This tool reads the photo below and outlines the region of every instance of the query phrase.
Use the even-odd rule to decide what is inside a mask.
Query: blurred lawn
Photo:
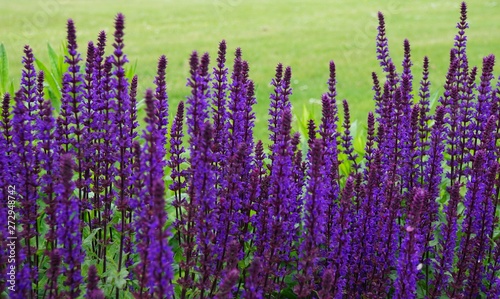
[[[459,1],[433,0],[388,1],[350,0],[327,1],[311,0],[199,0],[145,0],[141,1],[79,0],[0,0],[0,42],[5,44],[9,56],[11,73],[17,83],[20,71],[23,44],[30,44],[40,60],[47,61],[47,42],[58,48],[65,38],[65,23],[67,18],[74,18],[81,52],[86,52],[86,43],[96,38],[98,31],[105,29],[111,39],[113,19],[117,12],[123,12],[126,17],[125,51],[131,62],[137,61],[141,92],[152,85],[158,57],[164,53],[169,59],[167,78],[171,109],[189,93],[185,85],[188,69],[188,58],[192,50],[208,51],[214,61],[219,40],[226,39],[231,55],[236,47],[242,47],[244,58],[250,62],[251,76],[257,87],[257,138],[266,138],[267,110],[271,89],[269,85],[277,62],[292,66],[294,93],[292,99],[296,115],[301,116],[305,104],[318,121],[321,109],[317,101],[326,88],[329,61],[334,60],[337,66],[338,99],[347,98],[351,106],[352,118],[365,123],[367,112],[373,108],[371,84],[371,71],[381,73],[375,56],[375,42],[378,10],[385,14],[391,54],[399,68],[402,57],[402,45],[404,38],[409,38],[412,48],[415,82],[419,81],[423,56],[429,55],[431,66],[432,93],[441,91],[459,16]],[[483,56],[491,53],[500,55],[500,3],[493,1],[467,1],[469,9],[468,51],[471,65],[480,65]]]

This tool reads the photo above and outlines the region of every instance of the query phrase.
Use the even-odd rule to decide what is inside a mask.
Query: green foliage
[[[37,59],[36,62],[37,67],[44,72],[45,76],[45,93],[51,101],[53,106],[56,111],[59,111],[61,103],[61,99],[62,95],[61,91],[62,85],[62,78],[67,69],[67,65],[64,62],[64,57],[67,50],[65,46],[61,45],[60,52],[63,54],[58,54],[52,47],[50,44],[47,44],[47,48],[49,56],[49,63],[48,65]]]
[[[0,95],[2,95],[8,92],[12,95],[14,94],[14,85],[12,80],[11,79],[9,71],[9,62],[8,58],[7,53],[3,44],[0,44]]]

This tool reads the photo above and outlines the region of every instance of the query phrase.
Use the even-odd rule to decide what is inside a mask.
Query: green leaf
[[[7,54],[5,48],[3,44],[0,44],[0,83],[1,81],[0,89],[1,87],[0,93],[4,94],[7,91],[10,80],[9,75],[9,68]]]
[[[293,291],[292,288],[287,288],[283,290],[280,295],[281,295],[282,298],[294,299],[298,297],[297,296]]]
[[[128,64],[125,71],[125,75],[128,80],[131,81],[136,73],[137,65],[137,59],[134,64]]]
[[[60,69],[59,56],[55,51],[50,44],[47,44],[48,51],[49,57],[49,61],[52,69],[56,74],[57,76],[62,75],[59,71]]]
[[[61,91],[59,85],[56,78],[54,74],[44,63],[39,60],[35,60],[36,66],[41,70],[42,70],[45,76],[45,94],[49,96],[51,102],[53,107],[58,111],[61,104]]]
[[[101,228],[96,228],[86,237],[82,243],[82,246],[85,247],[90,247],[95,236],[100,229],[101,231]]]

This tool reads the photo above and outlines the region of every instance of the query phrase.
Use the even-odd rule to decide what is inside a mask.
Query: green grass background
[[[236,47],[242,47],[244,57],[250,64],[250,75],[257,87],[257,138],[266,138],[267,116],[271,80],[278,62],[291,66],[293,73],[293,97],[294,113],[301,118],[303,107],[312,112],[317,120],[321,111],[318,100],[326,88],[329,61],[334,60],[337,66],[338,99],[347,98],[351,106],[352,118],[365,123],[367,112],[373,109],[371,71],[381,72],[376,60],[375,43],[378,10],[385,14],[391,55],[400,69],[403,39],[409,38],[412,48],[413,67],[416,83],[420,78],[423,55],[429,55],[431,68],[432,93],[441,92],[449,60],[449,51],[456,33],[455,25],[458,20],[460,1],[416,0],[403,1],[379,0],[298,1],[294,0],[145,0],[141,1],[79,0],[0,0],[0,42],[4,44],[9,55],[11,74],[15,83],[19,81],[23,44],[31,45],[37,58],[48,62],[47,42],[57,48],[65,40],[65,23],[67,18],[73,18],[76,24],[80,50],[85,54],[87,41],[95,39],[100,30],[106,30],[111,38],[114,17],[118,11],[126,15],[125,51],[131,62],[136,62],[141,92],[152,85],[158,57],[164,53],[169,59],[167,78],[171,109],[189,93],[185,85],[188,69],[188,58],[192,50],[210,53],[214,62],[219,40],[226,39],[230,56]],[[483,56],[491,53],[500,55],[500,1],[467,1],[469,9],[468,52],[471,65],[480,65]],[[227,57],[232,63],[232,56]]]

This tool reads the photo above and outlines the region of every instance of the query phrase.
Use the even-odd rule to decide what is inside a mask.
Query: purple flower
[[[283,77],[283,66],[281,63],[277,65],[275,78],[271,82],[271,84],[274,88],[274,92],[270,96],[270,107],[269,112],[270,118],[268,122],[269,123],[268,128],[270,132],[270,137],[269,139],[273,145],[276,142],[277,135],[279,131],[278,123],[278,119],[280,112],[280,94],[282,90],[281,84]]]
[[[360,167],[356,161],[358,155],[354,152],[354,148],[352,142],[353,139],[351,135],[350,128],[350,116],[349,107],[346,99],[343,100],[344,116],[344,120],[343,125],[344,131],[341,137],[342,142],[341,144],[343,148],[343,153],[347,156],[348,164],[352,164],[355,173],[357,173]]]
[[[59,220],[59,224],[57,227],[58,243],[62,246],[59,250],[61,254],[63,265],[62,273],[65,277],[64,285],[68,288],[63,292],[72,298],[79,296],[80,292],[80,285],[82,281],[81,268],[84,258],[84,253],[82,249],[82,236],[81,236],[78,198],[73,193],[75,188],[75,184],[72,179],[75,165],[71,154],[65,154],[61,156],[61,165],[60,182],[57,187],[58,199],[58,209],[57,216]]]
[[[218,162],[219,164],[224,163],[224,156],[227,150],[226,141],[228,137],[228,114],[226,105],[227,99],[226,101],[228,85],[227,78],[228,70],[225,65],[226,61],[226,44],[225,40],[222,40],[219,45],[217,61],[217,66],[213,68],[212,81],[213,79],[212,88],[213,92],[211,93],[212,101],[212,115],[214,130],[214,137]]]
[[[166,144],[168,121],[168,98],[166,88],[166,75],[167,59],[163,54],[159,59],[158,64],[157,76],[155,78],[155,82],[156,87],[155,98],[157,102],[157,107],[158,129],[159,139],[158,148],[163,151],[166,151]],[[158,167],[163,169],[166,165],[165,158],[159,161]],[[167,155],[163,155],[164,158]]]
[[[91,265],[88,270],[88,278],[87,287],[86,298],[89,299],[104,299],[105,297],[103,291],[99,289],[98,285],[99,279],[95,265]]]
[[[210,76],[208,72],[209,57],[207,52],[202,57],[200,62],[197,52],[193,52],[190,58],[190,77],[187,84],[191,89],[191,94],[187,99],[187,112],[186,110],[188,134],[191,140],[192,139],[201,134],[203,126],[208,117],[208,110],[209,82]]]
[[[455,270],[453,273],[453,283],[448,295],[452,297],[466,290],[468,295],[476,296],[478,288],[478,282],[476,278],[468,276],[474,274],[476,267],[479,267],[482,262],[484,251],[484,239],[488,234],[488,230],[490,227],[491,213],[484,214],[484,209],[488,209],[488,198],[491,193],[487,193],[488,186],[492,184],[491,180],[493,176],[484,172],[486,159],[486,152],[480,149],[475,155],[470,179],[467,184],[467,190],[464,203],[465,207],[465,215],[462,226],[463,235],[459,242],[460,243],[458,259]],[[468,281],[467,278],[475,278]],[[472,268],[474,271],[467,271]]]
[[[262,264],[260,258],[255,257],[252,262],[249,269],[249,274],[245,280],[245,288],[242,293],[242,298],[247,299],[264,299],[262,291],[260,287],[260,279],[259,275],[262,270]]]
[[[269,240],[269,243],[265,245],[262,260],[269,265],[263,273],[264,279],[263,288],[266,293],[278,287],[272,282],[275,278],[279,280],[284,276],[287,271],[286,266],[290,259],[289,254],[292,249],[292,243],[296,229],[295,224],[290,221],[291,212],[293,208],[292,204],[294,201],[290,187],[292,183],[292,160],[293,154],[290,142],[291,116],[291,110],[285,109],[280,119],[281,129],[277,137],[277,142],[273,150],[274,154],[269,184],[269,206],[267,212],[267,224],[265,240]]]
[[[171,128],[170,149],[170,158],[167,162],[167,165],[171,170],[170,176],[172,180],[169,189],[174,192],[175,198],[172,204],[175,208],[176,214],[176,220],[173,224],[177,231],[177,236],[180,244],[181,244],[182,224],[183,220],[182,216],[183,214],[182,209],[185,205],[185,201],[182,197],[181,193],[185,189],[187,182],[186,184],[187,171],[183,168],[183,164],[186,163],[186,158],[184,157],[185,149],[182,143],[183,133],[184,102],[181,101],[178,105],[176,115]]]
[[[149,281],[148,284],[150,294],[155,298],[169,298],[173,297],[173,288],[172,284],[173,274],[172,266],[173,260],[173,255],[168,242],[171,233],[165,228],[167,220],[167,214],[165,210],[165,200],[164,195],[165,187],[162,177],[155,179],[153,186],[153,200],[151,204],[151,217],[149,230],[150,234],[149,254],[148,261],[146,261]]]
[[[214,299],[226,299],[233,298],[232,294],[232,290],[237,281],[239,277],[239,271],[236,269],[231,269],[233,270],[227,272],[219,287],[219,290]]]
[[[38,159],[40,162],[40,168],[46,171],[42,176],[40,180],[41,184],[42,197],[46,205],[45,210],[45,220],[50,229],[45,238],[49,245],[47,249],[47,253],[55,249],[55,241],[57,238],[56,232],[57,222],[57,195],[55,191],[58,180],[59,172],[59,167],[58,163],[60,154],[60,147],[55,135],[56,122],[53,116],[53,109],[49,100],[45,100],[40,105],[40,119],[38,123]]]
[[[153,273],[155,265],[147,262],[152,258],[150,248],[155,241],[155,230],[159,228],[151,226],[151,218],[154,211],[156,212],[153,207],[155,196],[155,181],[163,178],[163,170],[156,167],[163,157],[158,149],[159,139],[157,111],[157,101],[154,97],[152,89],[148,89],[145,96],[146,108],[146,116],[145,121],[147,125],[143,133],[143,138],[145,141],[143,148],[143,153],[140,158],[141,163],[140,172],[142,174],[140,178],[143,186],[141,190],[138,190],[141,200],[138,204],[138,209],[136,216],[135,225],[138,231],[136,238],[137,249],[141,260],[140,264],[136,266],[136,271],[138,276],[140,289],[137,294],[143,297],[147,287],[152,294],[153,290]]]
[[[39,215],[37,202],[39,185],[39,172],[38,149],[36,145],[36,134],[38,123],[39,104],[43,95],[37,87],[41,86],[44,83],[37,84],[37,75],[34,68],[34,63],[35,59],[30,46],[25,46],[24,51],[23,63],[24,67],[22,73],[20,90],[16,92],[12,123],[12,143],[14,151],[12,182],[16,187],[20,203],[19,218],[19,223],[22,227],[19,236],[24,241],[24,245],[26,257],[21,263],[26,265],[31,280],[38,281],[37,248],[31,245],[31,239],[39,237],[39,232],[37,219]]]
[[[458,226],[458,215],[457,210],[458,204],[461,200],[460,191],[460,187],[458,183],[455,183],[450,189],[450,199],[444,210],[446,217],[446,222],[440,227],[440,233],[442,237],[439,242],[439,250],[440,254],[436,259],[434,263],[435,274],[433,280],[430,281],[429,286],[430,288],[428,294],[428,299],[440,298],[442,293],[447,285],[449,277],[446,273],[452,271],[453,262],[455,255],[455,251]]]
[[[309,167],[307,175],[307,190],[305,195],[304,220],[304,228],[302,231],[302,242],[300,246],[299,265],[298,271],[300,273],[297,278],[299,283],[296,287],[296,293],[300,296],[305,297],[309,295],[314,288],[314,281],[316,277],[320,252],[320,246],[325,243],[325,236],[324,232],[327,203],[325,199],[326,187],[324,180],[326,173],[323,160],[323,141],[319,139],[315,139],[310,150],[308,155],[309,161]]]
[[[197,207],[197,216],[193,230],[196,232],[196,242],[199,261],[198,271],[201,277],[198,286],[201,298],[205,295],[204,291],[209,291],[212,285],[211,276],[215,274],[215,269],[220,263],[225,251],[224,243],[213,246],[216,242],[216,230],[213,228],[221,229],[219,225],[222,221],[218,222],[215,211],[217,207],[215,188],[216,174],[213,164],[215,159],[211,144],[213,136],[211,125],[207,122],[203,128],[203,135],[196,139],[196,152],[193,152],[191,156],[192,163],[190,189],[191,187],[190,197],[191,201],[195,202]],[[221,232],[221,235],[227,236],[228,233],[225,234]],[[232,211],[232,207],[228,207],[228,210]]]
[[[58,248],[46,255],[48,255],[50,259],[50,268],[47,270],[46,275],[48,279],[45,288],[46,294],[49,299],[54,299],[58,298],[59,290],[58,282],[58,278],[60,274],[61,266],[61,257]]]
[[[354,185],[354,180],[352,176],[348,176],[345,186],[341,193],[339,206],[334,212],[334,227],[330,242],[331,246],[328,251],[328,259],[331,263],[327,267],[333,270],[334,277],[331,296],[336,299],[342,298],[347,282],[347,274],[349,257],[351,253],[352,244],[352,237],[349,232],[350,232],[352,225],[353,217],[352,213],[353,209],[352,205],[352,201]]]
[[[338,112],[336,101],[336,70],[334,62],[330,61],[329,67],[328,92],[322,95],[322,114],[321,123],[319,127],[319,134],[323,142],[324,154],[323,160],[325,164],[324,168],[327,175],[326,182],[330,187],[325,195],[328,204],[325,234],[327,251],[331,246],[331,241],[334,228],[334,221],[333,221],[335,206],[340,193],[340,180],[338,154],[338,141],[339,133],[337,132]]]
[[[424,189],[415,189],[413,192],[413,197],[406,222],[405,227],[405,234],[402,243],[399,257],[397,263],[397,277],[395,283],[395,289],[394,298],[397,299],[401,298],[408,299],[416,298],[417,282],[417,275],[421,269],[421,259],[423,248],[423,236],[418,227],[423,206],[426,195]]]

